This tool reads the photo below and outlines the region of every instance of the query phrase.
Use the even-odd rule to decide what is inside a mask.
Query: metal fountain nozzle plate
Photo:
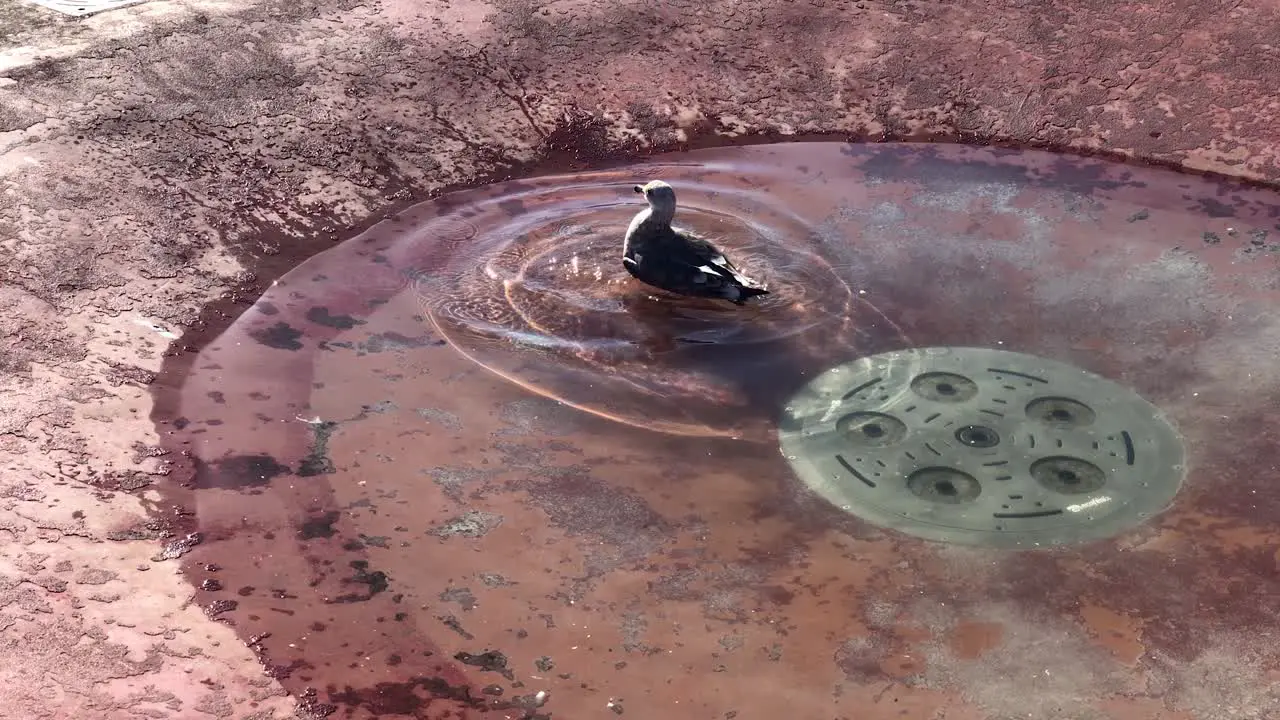
[[[784,410],[779,430],[782,452],[802,481],[826,500],[871,523],[930,540],[1010,548],[1045,547],[1103,539],[1137,526],[1165,508],[1179,490],[1185,473],[1184,450],[1178,434],[1159,409],[1120,384],[1064,363],[1002,350],[956,347],[896,351],[857,360],[826,371],[798,392]]]

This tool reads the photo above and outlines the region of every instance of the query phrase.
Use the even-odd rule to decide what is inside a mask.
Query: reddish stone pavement
[[[230,629],[205,617],[173,561],[154,560],[173,507],[155,507],[168,465],[151,424],[149,385],[173,336],[200,331],[258,294],[272,276],[393,207],[484,176],[526,172],[543,159],[561,165],[758,133],[837,133],[860,139],[934,136],[1097,151],[1276,181],[1276,47],[1267,40],[1280,15],[1275,3],[974,3],[962,8],[929,3],[682,3],[151,3],[74,22],[16,2],[0,7],[0,266],[7,311],[0,319],[0,537],[1,717],[285,717],[295,706]],[[1094,606],[1082,616],[1108,650],[1128,659],[1140,651],[1142,624],[1115,609]],[[1134,718],[1255,717],[1268,695],[1241,709],[1206,702],[1180,709],[1153,699],[1122,709]],[[965,652],[979,653],[994,641],[980,622],[957,632]],[[1231,657],[1198,669],[1211,677],[1231,677]],[[974,705],[933,716],[983,717]],[[1276,669],[1251,667],[1274,682]],[[1096,707],[1069,717],[1110,712]]]

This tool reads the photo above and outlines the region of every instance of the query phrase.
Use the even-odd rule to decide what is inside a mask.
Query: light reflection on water
[[[814,227],[789,210],[786,196],[731,184],[733,179],[697,178],[679,186],[679,224],[714,240],[748,275],[761,278],[774,292],[744,307],[670,295],[637,283],[620,265],[621,238],[630,219],[642,206],[627,181],[617,182],[614,173],[591,184],[548,183],[468,203],[466,250],[431,256],[413,282],[433,327],[459,352],[493,372],[539,394],[621,423],[681,434],[766,437],[779,401],[806,373],[839,359],[854,357],[894,328],[826,257]],[[427,221],[417,233],[429,245],[435,225]],[[440,221],[447,226],[459,221],[452,217]]]

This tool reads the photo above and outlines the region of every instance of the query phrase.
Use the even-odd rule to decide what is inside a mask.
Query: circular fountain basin
[[[1208,717],[1225,705],[1256,718],[1275,710],[1275,605],[1259,599],[1280,596],[1280,491],[1275,480],[1280,337],[1280,199],[1270,192],[1175,173],[1041,153],[959,147],[808,143],[705,150],[607,170],[511,182],[460,192],[416,206],[301,264],[199,353],[183,376],[160,379],[161,434],[192,463],[174,473],[165,501],[192,510],[202,541],[181,558],[199,603],[234,626],[311,714],[359,717],[597,717],[615,713],[689,720],[728,717],[1060,717],[1069,704],[1078,717]],[[639,202],[630,185],[653,177],[670,181],[682,202],[676,220],[710,236],[774,294],[744,307],[667,297],[630,279],[619,262],[621,234]],[[813,449],[797,439],[817,427],[826,454],[865,458],[899,510],[930,506],[933,518],[954,519],[983,502],[985,525],[929,535],[866,513],[867,498],[831,493],[795,463]],[[1117,483],[1156,481],[1160,491],[1125,496],[1139,511],[1094,533],[1057,528],[1028,543],[959,543],[965,532],[1008,537],[993,515],[1088,504]],[[815,426],[812,390],[832,371],[923,357],[927,348],[974,348],[961,362],[932,361],[885,381],[889,399],[869,395]],[[936,439],[961,463],[892,464],[887,448]],[[991,366],[1041,378],[1052,391],[1000,395]],[[1020,462],[1017,490],[997,499],[983,456]],[[1065,450],[1003,457],[1036,424]],[[911,396],[952,423],[932,437],[897,398]],[[1018,412],[985,418],[975,403],[998,396]],[[1147,465],[1126,475],[1124,431]]]

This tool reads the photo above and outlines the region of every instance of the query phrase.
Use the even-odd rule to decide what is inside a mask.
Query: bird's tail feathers
[[[727,297],[733,302],[738,305],[743,305],[747,299],[756,296],[769,295],[770,291],[762,287],[742,286],[735,286]]]

